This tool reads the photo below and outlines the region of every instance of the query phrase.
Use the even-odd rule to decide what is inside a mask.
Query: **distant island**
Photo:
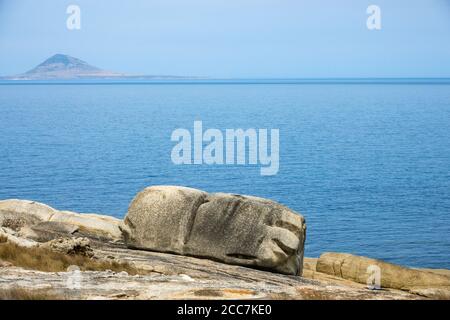
[[[160,80],[183,79],[202,79],[197,77],[162,75],[135,75],[104,70],[91,65],[84,61],[68,55],[62,54],[55,54],[34,68],[22,74],[10,76],[0,77],[0,80]]]
[[[414,78],[304,78],[300,77],[288,78],[272,78],[268,77],[258,78],[215,78],[199,76],[156,75],[130,74],[106,70],[101,69],[82,60],[65,54],[55,54],[34,68],[24,73],[10,76],[0,76],[0,81],[54,81],[87,80],[110,81],[178,81],[191,81],[195,80],[196,83],[229,83],[238,84],[240,83],[247,84],[352,84],[366,83],[367,84],[390,84],[394,83],[401,84],[446,84],[450,83],[450,78],[422,78],[418,77]]]

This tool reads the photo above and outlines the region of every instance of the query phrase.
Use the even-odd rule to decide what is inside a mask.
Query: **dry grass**
[[[137,275],[139,270],[129,264],[103,260],[98,260],[79,255],[69,255],[38,247],[30,248],[21,247],[9,242],[3,243],[0,239],[0,260],[8,261],[15,266],[27,269],[49,272],[61,272],[66,271],[69,266],[74,265],[78,266],[82,271],[98,271],[111,270],[115,272],[125,271],[131,275]]]
[[[43,290],[29,290],[22,288],[13,288],[11,289],[0,289],[0,300],[64,300],[66,297],[56,295]]]
[[[202,297],[222,297],[223,295],[223,293],[219,290],[215,289],[211,289],[205,288],[207,289],[201,289],[194,291],[194,295]]]
[[[6,243],[7,241],[7,237],[2,235],[0,235],[0,245],[2,243]]]

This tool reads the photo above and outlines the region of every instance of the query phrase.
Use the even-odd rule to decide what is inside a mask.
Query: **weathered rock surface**
[[[12,266],[10,262],[0,260],[0,291],[17,288],[42,289],[68,299],[262,299],[418,299],[429,298],[450,299],[448,283],[450,270],[414,270],[373,259],[346,254],[328,253],[318,258],[304,258],[302,277],[252,269],[261,265],[248,263],[248,267],[236,265],[234,261],[222,261],[230,264],[183,255],[128,248],[116,233],[120,231],[116,219],[100,216],[92,215],[95,221],[101,221],[107,224],[107,228],[100,227],[102,222],[93,229],[90,225],[85,225],[84,217],[80,217],[83,223],[72,223],[72,217],[83,215],[59,210],[61,219],[52,220],[56,210],[42,204],[29,201],[9,200],[0,202],[0,238],[23,247],[43,246],[67,254],[82,254],[93,258],[132,264],[142,274],[137,276],[129,275],[125,272],[117,273],[102,271],[63,272],[57,273],[28,270]],[[185,218],[181,223],[177,217],[165,216],[160,221],[152,208],[150,216],[144,215],[142,220],[134,219],[135,225],[121,224],[128,241],[153,241],[167,250],[167,245],[180,249],[182,254],[191,254],[181,239],[195,239],[194,245],[204,244],[206,240],[192,234],[194,230],[214,239],[213,232],[225,238],[235,229],[213,229],[208,222],[210,218],[223,224],[224,212],[230,214],[230,222],[236,229],[242,223],[254,223],[234,216],[250,211],[262,212],[263,224],[255,229],[245,225],[241,228],[247,232],[265,232],[260,244],[269,243],[275,237],[271,230],[275,227],[286,230],[304,240],[304,220],[297,215],[291,220],[292,215],[283,213],[286,208],[265,199],[218,194],[210,195],[197,190],[190,189],[182,191],[182,196],[172,197],[170,203],[165,202],[166,190],[159,191],[158,202],[151,200],[156,195],[139,194],[144,197],[136,203],[138,211],[146,212],[149,203],[162,210],[169,206],[187,205],[201,193],[200,201],[195,203],[197,213],[193,221],[181,211],[176,214]],[[368,265],[378,265],[381,271],[381,290],[368,290],[366,282]],[[136,236],[135,230],[153,230],[152,213],[156,218],[155,222],[160,227],[172,226],[159,238],[147,233],[142,239]],[[231,246],[212,243],[223,254]],[[231,241],[239,250],[238,255],[248,254],[248,251]],[[81,279],[81,285],[74,289],[70,284]],[[215,209],[223,215],[218,218],[213,215]],[[281,261],[289,265],[290,261],[282,255]],[[220,260],[209,251],[205,252],[215,260]],[[257,258],[265,256],[263,251],[257,251]],[[190,224],[191,233],[183,233]],[[263,211],[263,206],[272,210]],[[250,213],[251,220],[257,218]],[[81,234],[88,238],[79,238]]]
[[[72,255],[80,255],[90,257],[94,256],[94,253],[90,245],[90,240],[87,238],[83,238],[60,238],[49,241],[40,245],[40,247],[48,249],[62,253]]]
[[[436,273],[407,268],[397,265],[374,259],[342,253],[323,253],[317,261],[316,271],[356,282],[362,284],[366,284],[371,272],[371,266],[377,266],[380,271],[380,283],[382,288],[390,288],[409,291],[426,296],[434,298],[446,298],[450,297],[450,277],[445,275]]]
[[[13,230],[8,228],[0,227],[0,237],[3,237],[8,241],[22,247],[26,247],[29,248],[33,247],[38,246],[38,243],[34,241],[29,239],[16,236],[17,232]]]
[[[15,267],[0,268],[0,291],[19,287],[29,290],[43,289],[47,292],[69,299],[333,299],[422,299],[421,297],[397,290],[369,290],[360,284],[348,285],[344,283],[336,283],[263,271],[245,267],[225,264],[209,260],[165,253],[128,249],[124,246],[116,243],[105,243],[93,240],[91,244],[97,259],[114,259],[114,261],[131,263],[137,268],[145,271],[145,275],[132,276],[123,272],[119,273],[104,271],[61,272],[57,273],[22,269]],[[79,282],[78,286],[73,287],[74,280]]]
[[[4,261],[0,259],[0,268],[12,267],[13,265],[12,263],[5,261]]]
[[[446,276],[450,278],[450,270],[446,269],[439,269],[421,268],[416,268],[416,270],[424,271],[433,273]]]
[[[316,267],[318,259],[319,258],[309,258],[305,257],[304,260],[303,268],[304,272],[306,270],[316,271]]]
[[[193,256],[209,258],[231,264],[255,267],[293,275],[301,274],[303,265],[303,255],[306,225],[303,216],[275,202],[265,199],[247,196],[218,193],[211,194],[195,189],[171,186],[153,186],[145,189],[136,196],[130,206],[122,228],[128,247]]]
[[[30,239],[41,241],[51,240],[47,237],[51,234],[68,235],[77,233],[113,240],[122,240],[122,235],[119,227],[121,220],[112,217],[94,214],[81,214],[68,211],[59,211],[44,204],[32,201],[11,199],[0,201],[0,227],[5,227],[15,231],[20,235]]]

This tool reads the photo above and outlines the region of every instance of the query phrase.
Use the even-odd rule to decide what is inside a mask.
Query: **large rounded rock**
[[[121,220],[112,217],[94,214],[83,214],[67,211],[60,211],[38,202],[23,200],[12,199],[0,201],[0,227],[8,228],[16,232],[23,237],[38,240],[50,240],[47,236],[51,238],[55,235],[62,234],[67,235],[72,234],[78,231],[83,234],[104,238],[115,241],[122,239],[122,234],[119,228]]]
[[[265,199],[254,197],[219,193],[213,194],[190,188],[170,186],[153,186],[145,189],[136,196],[130,206],[122,228],[127,247],[208,258],[227,263],[255,267],[287,274],[298,275],[302,272],[305,235],[306,226],[303,216],[275,202]]]
[[[44,221],[49,221],[53,215],[58,211],[44,204],[32,201],[12,199],[10,200],[4,200],[0,201],[0,227],[3,227],[18,231],[25,226],[34,225]]]
[[[442,274],[438,274],[430,272],[412,269],[389,263],[380,260],[344,253],[337,253],[329,252],[321,255],[316,264],[316,271],[332,275],[363,284],[370,282],[373,278],[374,272],[378,272],[379,285],[383,288],[390,288],[411,291],[423,292],[426,296],[424,289],[428,290],[429,295],[435,288],[437,293],[444,292],[450,297],[450,277]]]

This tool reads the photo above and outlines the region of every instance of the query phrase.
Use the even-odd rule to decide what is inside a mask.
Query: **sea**
[[[99,213],[123,218],[132,199],[143,188],[154,185],[181,185],[209,191],[253,195],[277,201],[304,215],[307,224],[306,257],[316,257],[327,251],[345,252],[377,258],[411,267],[450,268],[450,79],[259,79],[222,80],[162,81],[100,81],[32,82],[0,81],[0,199],[20,198],[42,202],[58,209],[89,213]],[[203,129],[279,129],[279,169],[277,174],[266,176],[260,174],[260,165],[174,164],[170,155],[176,143],[170,139],[175,129],[193,130],[194,121],[202,121]]]

